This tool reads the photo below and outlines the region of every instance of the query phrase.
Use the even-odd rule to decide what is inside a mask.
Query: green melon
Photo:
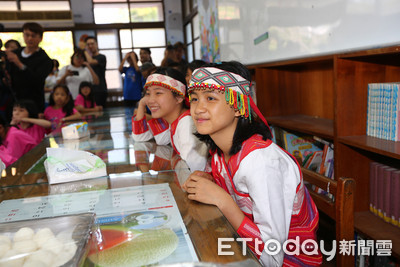
[[[174,252],[178,245],[178,237],[171,229],[157,229],[155,230],[141,230],[144,233],[131,240],[89,256],[89,259],[94,263],[100,266],[106,267],[139,266],[157,263],[161,260],[167,257]]]

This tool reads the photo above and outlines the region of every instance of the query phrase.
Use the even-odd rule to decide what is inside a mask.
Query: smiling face
[[[225,138],[232,138],[236,128],[239,112],[234,110],[230,105],[226,103],[225,96],[224,94],[215,90],[203,89],[194,90],[190,93],[191,101],[191,107],[190,109],[193,120],[198,132],[203,135],[209,135],[213,140],[215,136],[221,136]]]
[[[160,86],[155,85],[149,86],[146,90],[145,97],[147,98],[146,103],[151,112],[152,118],[164,118],[170,123],[176,119],[180,114],[183,98],[181,97],[174,96],[172,92],[168,89],[162,87]]]

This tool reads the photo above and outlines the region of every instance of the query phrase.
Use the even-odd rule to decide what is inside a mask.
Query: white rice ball
[[[8,242],[1,240],[0,241],[0,258],[2,258],[5,253],[9,250],[11,249],[11,244]]]
[[[75,243],[74,242],[70,242],[70,243],[65,244],[63,251],[62,250],[60,254],[58,254],[54,262],[55,267],[56,266],[60,266],[63,265],[73,258],[77,249],[77,247]]]
[[[36,251],[38,248],[37,244],[32,240],[21,240],[23,241],[14,242],[13,246],[12,248],[19,253],[30,253]]]
[[[33,241],[35,241],[38,246],[38,247],[42,247],[43,244],[48,240],[55,237],[51,229],[49,228],[43,228],[39,230],[38,230],[34,236],[33,237]]]
[[[41,264],[35,266],[53,266],[53,262],[56,256],[53,252],[46,250],[41,250],[41,249],[34,252],[27,257],[25,261],[25,266],[29,260],[32,264],[33,263],[41,262]],[[31,265],[29,266],[33,266],[35,265]]]
[[[31,240],[33,237],[35,233],[34,234],[34,230],[28,227],[22,227],[24,228],[20,228],[15,234],[13,240],[15,242],[26,240]]]
[[[0,242],[4,242],[10,244],[11,244],[11,240],[8,236],[4,235],[0,235]]]
[[[0,261],[0,267],[19,267],[23,265],[25,256],[21,255],[17,251],[10,249],[12,250],[8,250],[3,256],[3,257]]]
[[[64,245],[56,238],[52,238],[50,239],[49,239],[43,244],[41,248],[45,250],[48,250],[52,252],[57,255],[62,251]]]

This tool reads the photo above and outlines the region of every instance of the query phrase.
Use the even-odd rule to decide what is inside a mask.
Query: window
[[[184,21],[185,37],[187,49],[187,59],[189,63],[195,59],[201,59],[200,42],[200,30],[199,17],[197,11],[197,0],[184,0],[184,10],[185,16]]]
[[[128,23],[147,22],[163,22],[164,20],[163,4],[162,1],[133,1],[121,0],[117,1],[93,0],[94,16],[96,24]]]

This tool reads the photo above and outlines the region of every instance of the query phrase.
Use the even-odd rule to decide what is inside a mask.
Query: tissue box
[[[103,177],[107,175],[106,164],[97,156],[89,152],[77,150],[71,150],[63,148],[47,148],[47,158],[44,163],[45,168],[49,183],[49,184],[53,184],[76,181],[93,178]]]
[[[62,128],[62,133],[63,139],[78,139],[89,135],[88,126],[87,122],[81,122],[77,123],[71,124]]]

